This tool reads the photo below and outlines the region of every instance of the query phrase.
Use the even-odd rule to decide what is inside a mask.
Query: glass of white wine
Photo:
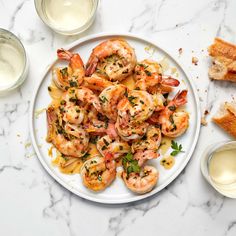
[[[24,81],[27,75],[28,69],[28,62],[26,52],[24,47],[20,40],[12,33],[9,31],[4,29],[0,29],[0,96],[5,95],[16,88],[20,86]]]
[[[201,161],[201,170],[203,175],[210,184],[220,193],[225,196],[232,198],[236,198],[236,141],[224,142],[213,144],[208,147],[203,154]]]
[[[57,32],[61,34],[68,35],[72,35],[80,33],[84,31],[93,23],[99,0],[35,0],[35,7],[38,14],[44,23]]]

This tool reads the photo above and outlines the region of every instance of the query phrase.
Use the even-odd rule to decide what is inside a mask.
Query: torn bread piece
[[[213,64],[210,68],[208,73],[210,78],[216,80],[226,80],[234,82],[236,82],[236,45],[231,44],[222,40],[218,38],[215,38],[214,44],[209,47],[208,50],[209,54],[213,59]]]
[[[236,138],[236,103],[234,102],[228,103],[230,102],[226,102],[220,106],[220,108],[217,113],[212,119],[214,122],[228,133],[234,137]]]

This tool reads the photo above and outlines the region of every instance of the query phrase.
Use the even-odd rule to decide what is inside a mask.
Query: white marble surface
[[[199,165],[201,155],[205,147],[209,144],[217,141],[231,139],[209,121],[217,108],[220,102],[232,99],[236,86],[230,83],[210,82],[207,76],[207,71],[209,60],[206,49],[212,42],[216,35],[232,42],[236,43],[236,0],[231,0],[144,0],[101,0],[99,6],[95,23],[83,35],[107,31],[133,32],[150,38],[173,55],[178,57],[178,49],[183,47],[183,52],[179,59],[180,64],[188,71],[199,92],[202,111],[209,109],[210,113],[207,117],[208,125],[202,127],[199,141],[193,157],[184,172],[167,188],[157,195],[144,201],[126,205],[110,206],[92,203],[75,196],[62,188],[47,174],[38,161],[30,144],[28,121],[28,111],[34,87],[39,76],[55,54],[56,49],[82,36],[66,37],[54,33],[42,23],[36,13],[33,0],[0,0],[0,27],[11,30],[21,39],[25,46],[30,60],[30,69],[28,78],[21,88],[9,95],[0,98],[0,235],[16,236],[59,235],[67,236],[82,235],[144,235],[197,235],[232,236],[236,235],[236,204],[235,200],[224,198],[213,190],[204,180],[201,175]],[[196,56],[199,60],[198,66],[192,65],[191,60],[192,56]]]

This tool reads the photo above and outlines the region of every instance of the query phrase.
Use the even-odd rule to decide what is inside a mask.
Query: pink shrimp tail
[[[87,62],[85,75],[87,76],[91,76],[95,71],[99,60],[98,59],[96,56],[90,56],[89,61]]]
[[[181,106],[187,103],[187,90],[181,90],[183,91],[179,91],[174,98],[173,101],[177,107],[180,106]]]
[[[165,85],[170,86],[176,87],[179,86],[180,82],[176,79],[175,79],[170,76],[163,76],[161,80],[161,83]]]
[[[70,61],[70,59],[71,59],[73,55],[70,51],[66,50],[65,50],[62,48],[57,50],[57,55],[59,59]]]
[[[67,50],[62,49],[58,49],[57,51],[57,55],[59,59],[64,60],[70,61],[70,67],[71,65],[72,69],[75,69],[80,68],[84,66],[84,64],[79,54],[76,53],[74,54]]]

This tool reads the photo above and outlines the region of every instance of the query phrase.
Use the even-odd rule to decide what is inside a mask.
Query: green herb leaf
[[[174,106],[170,106],[167,108],[171,111],[175,111],[176,109],[177,108],[173,105]]]
[[[181,152],[185,152],[183,151],[182,150],[182,145],[180,144],[179,146],[178,143],[173,140],[171,142],[171,147],[173,150],[170,155],[173,156],[175,156]]]
[[[140,173],[141,169],[139,165],[138,166],[138,161],[134,159],[133,160],[133,156],[132,153],[128,153],[127,155],[123,157],[122,162],[123,167],[126,172],[128,175],[133,172],[136,173]]]
[[[63,105],[67,104],[66,103],[66,101],[65,100],[61,100],[60,104]]]
[[[131,104],[131,105],[135,105],[136,104],[132,101],[137,98],[133,96],[129,96],[128,99]]]
[[[104,96],[100,96],[102,97],[99,97],[99,100],[103,103],[104,103],[109,100]]]
[[[100,136],[91,136],[89,142],[93,143],[91,144],[96,144],[99,137]]]
[[[78,85],[76,81],[69,81],[70,87],[78,87]]]
[[[81,157],[82,161],[85,161],[90,155],[91,154],[87,153],[85,154]]]
[[[67,77],[68,77],[68,71],[66,66],[65,68],[61,69],[60,72],[64,78]]]
[[[146,70],[143,71],[145,72],[147,76],[151,76],[152,74],[150,71]]]

